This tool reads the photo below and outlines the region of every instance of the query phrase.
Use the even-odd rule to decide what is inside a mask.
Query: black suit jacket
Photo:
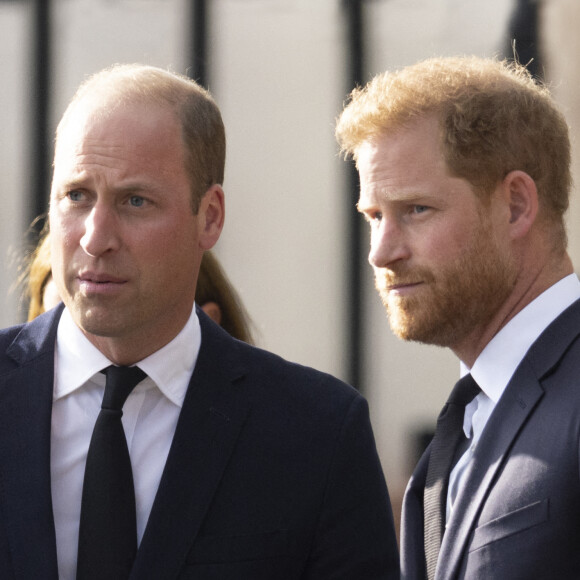
[[[328,375],[287,362],[278,357],[234,340],[200,312],[202,345],[157,494],[131,576],[133,580],[204,579],[377,579],[398,577],[398,558],[388,495],[369,422],[366,402],[355,390]],[[50,438],[55,338],[61,307],[29,323],[0,332],[0,579],[57,579],[56,546],[51,504],[50,469]]]
[[[458,496],[444,536],[435,579],[504,580],[577,580],[580,575],[580,300],[569,308],[550,325],[532,346],[517,369],[486,425],[474,454],[472,467]],[[425,579],[423,540],[423,496],[429,453],[428,448],[410,480],[403,503],[401,556],[403,579]]]

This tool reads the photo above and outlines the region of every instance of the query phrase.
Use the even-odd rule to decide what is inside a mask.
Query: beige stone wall
[[[541,46],[545,67],[545,75],[553,94],[560,104],[569,123],[572,141],[572,166],[575,185],[571,197],[570,209],[567,220],[569,239],[569,250],[577,271],[580,271],[580,201],[579,197],[580,177],[580,36],[578,32],[580,24],[580,2],[576,0],[544,0],[541,4]]]
[[[29,79],[29,46],[26,39],[30,36],[31,25],[30,21],[31,2],[0,2],[0,79],[0,185],[0,327],[12,324],[18,320],[19,292],[15,285],[18,264],[24,248],[24,239],[25,201],[31,182],[29,172],[28,145],[32,135],[32,128],[27,117],[27,107],[30,102]]]

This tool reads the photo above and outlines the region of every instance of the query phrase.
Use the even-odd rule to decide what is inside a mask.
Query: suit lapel
[[[54,364],[54,347],[58,322],[62,308],[56,310],[23,328],[6,352],[15,365],[0,375],[0,510],[11,551],[16,578],[57,578],[56,541],[53,522],[50,477],[50,435]]]
[[[473,462],[463,487],[459,494],[443,540],[436,576],[437,580],[456,577],[477,518],[495,480],[498,471],[507,459],[511,448],[517,436],[527,419],[537,406],[544,392],[541,381],[558,363],[572,341],[578,337],[580,326],[580,301],[577,301],[556,319],[542,334],[532,346],[519,366],[492,414],[486,426],[473,457]]]
[[[140,580],[177,577],[192,546],[220,481],[248,413],[248,404],[243,390],[234,384],[245,372],[237,363],[236,342],[198,312],[202,333],[202,345],[183,406],[160,485],[131,576]]]

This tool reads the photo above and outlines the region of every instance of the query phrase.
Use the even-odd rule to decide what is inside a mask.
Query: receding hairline
[[[60,135],[70,119],[87,105],[93,114],[104,117],[126,105],[158,106],[172,113],[180,129],[185,155],[186,170],[190,176],[192,191],[192,206],[196,212],[205,191],[215,184],[222,185],[224,180],[226,149],[225,129],[219,108],[209,91],[185,75],[153,66],[133,63],[113,65],[90,76],[80,85],[64,113],[56,130],[56,144],[57,148]]]
[[[179,122],[179,108],[187,98],[196,95],[202,99],[206,99],[217,107],[213,99],[208,91],[187,77],[178,73],[149,65],[135,64],[116,64],[95,73],[86,78],[78,88],[66,109],[57,128],[57,137],[61,125],[65,124],[69,116],[86,103],[95,105],[93,109],[112,110],[127,104],[155,104],[173,111]]]

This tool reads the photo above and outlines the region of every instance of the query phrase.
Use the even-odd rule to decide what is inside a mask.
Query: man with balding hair
[[[374,443],[366,402],[354,389],[325,374],[290,363],[230,337],[195,306],[195,291],[202,255],[216,244],[224,223],[225,134],[220,112],[210,95],[191,80],[150,66],[116,66],[91,77],[79,90],[58,126],[49,214],[52,275],[64,304],[26,324],[0,332],[0,578],[77,580],[258,579],[397,578],[398,556],[387,490]]]

